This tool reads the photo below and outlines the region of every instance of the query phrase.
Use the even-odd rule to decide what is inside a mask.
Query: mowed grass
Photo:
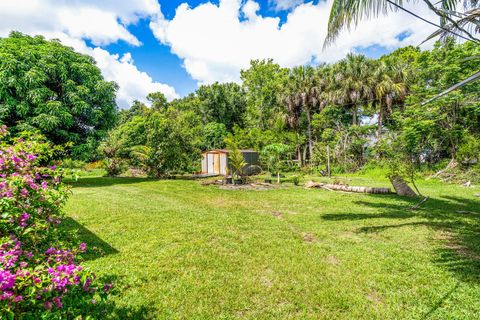
[[[274,190],[258,191],[222,190],[215,186],[201,186],[198,181],[170,180],[159,181],[134,178],[98,178],[86,177],[73,184],[73,193],[65,209],[70,219],[66,225],[80,229],[82,239],[99,250],[91,251],[86,265],[99,276],[114,279],[116,286],[113,298],[119,309],[117,318],[174,319],[480,319],[480,217],[479,188],[468,188],[429,181],[420,183],[420,189],[431,198],[417,211],[408,210],[418,201],[390,195],[369,195],[306,189],[289,185]],[[351,184],[388,186],[388,181],[364,177],[353,177]]]

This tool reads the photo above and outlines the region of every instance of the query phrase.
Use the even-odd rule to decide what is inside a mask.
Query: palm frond
[[[334,0],[332,6],[328,23],[328,31],[324,46],[325,47],[331,44],[338,36],[343,29],[349,29],[353,26],[356,26],[362,19],[376,17],[382,14],[386,14],[391,11],[395,11],[398,9],[387,1],[383,0]],[[393,0],[391,1],[401,6],[405,2],[410,0]]]

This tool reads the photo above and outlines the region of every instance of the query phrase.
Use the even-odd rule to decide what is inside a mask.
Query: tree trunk
[[[297,158],[299,165],[299,167],[302,167],[303,162],[302,164],[301,146],[299,144],[297,147]]]
[[[280,184],[280,172],[277,172],[277,183]]]
[[[303,163],[306,164],[307,155],[308,145],[306,146],[304,146],[303,153]]]
[[[349,192],[365,193],[378,194],[387,194],[392,193],[391,188],[377,188],[361,186],[353,186],[333,184],[316,183],[312,181],[308,181],[305,186],[307,188],[323,188],[329,190],[335,190]]]
[[[397,194],[401,196],[417,197],[417,195],[408,185],[402,177],[396,175],[389,178]]]
[[[310,161],[312,159],[313,151],[313,141],[312,136],[311,121],[311,117],[310,110],[307,110],[307,116],[308,128],[307,126],[308,134],[308,143],[309,153],[309,157]]]
[[[378,118],[378,125],[377,134],[377,138],[380,138],[382,134],[383,120],[383,109],[381,105],[380,104],[380,108]]]
[[[353,125],[357,125],[357,105],[354,105],[353,108],[352,112],[353,120]]]
[[[329,178],[331,176],[330,159],[330,148],[328,144],[327,147],[327,174]]]

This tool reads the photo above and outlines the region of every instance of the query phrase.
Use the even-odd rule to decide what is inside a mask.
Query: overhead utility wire
[[[405,8],[390,0],[386,0],[386,2],[387,2],[399,9],[406,12],[415,17],[427,23],[443,30],[463,39],[469,41],[473,41],[478,43],[478,41],[466,37],[460,34],[454,32],[424,18]]]

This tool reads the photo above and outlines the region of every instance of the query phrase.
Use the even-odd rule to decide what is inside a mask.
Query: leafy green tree
[[[120,125],[129,121],[135,116],[147,116],[150,111],[150,109],[143,103],[137,100],[135,100],[129,109],[124,109],[119,111],[118,122],[119,126]]]
[[[277,175],[277,183],[280,183],[280,175],[282,167],[282,160],[285,160],[285,156],[289,153],[290,147],[287,145],[278,143],[276,144],[272,144],[265,146],[262,150],[261,155],[263,160],[266,164],[269,172]]]
[[[124,147],[123,143],[122,138],[118,130],[112,130],[102,142],[99,147],[100,151],[104,156],[103,163],[108,176],[115,176],[119,175],[124,172],[127,168],[127,164],[126,160],[122,156],[122,151]]]
[[[200,114],[202,119],[205,124],[211,122],[223,123],[230,132],[235,124],[243,126],[245,109],[246,109],[245,95],[241,86],[235,83],[224,83],[222,84],[217,82],[211,85],[203,85],[196,91],[196,95],[198,98],[198,108],[197,112]]]
[[[13,31],[9,37],[0,39],[0,121],[6,124],[15,132],[37,129],[56,145],[71,143],[73,147],[73,157],[86,160],[90,159],[95,153],[98,143],[115,124],[117,112],[115,100],[116,83],[104,81],[100,71],[92,57],[78,53],[55,40],[47,41],[41,36],[32,37]]]
[[[159,92],[155,92],[153,93],[149,93],[147,96],[147,100],[152,104],[152,108],[158,110],[160,110],[167,107],[167,99],[163,93]]]
[[[241,78],[243,82],[243,87],[245,91],[247,108],[246,113],[246,120],[248,127],[257,127],[264,130],[280,127],[283,130],[283,121],[282,117],[284,113],[284,108],[281,101],[279,93],[287,79],[288,69],[282,68],[271,59],[265,59],[263,60],[251,60],[249,69],[241,70]]]
[[[225,125],[221,123],[212,122],[205,125],[202,130],[202,135],[204,140],[202,150],[221,149],[225,147],[225,139],[227,136],[228,132]]]
[[[145,165],[150,176],[158,178],[178,172],[188,172],[194,171],[197,163],[200,158],[201,133],[200,120],[198,116],[192,112],[181,112],[170,108],[163,112],[154,112],[148,117],[146,125],[146,153],[145,157],[146,161]]]
[[[480,106],[477,100],[480,85],[479,81],[468,84],[444,97],[437,99],[426,105],[420,103],[437,95],[437,93],[469,76],[478,70],[478,60],[470,57],[480,55],[480,47],[472,43],[456,44],[451,40],[442,45],[437,44],[432,50],[421,52],[413,65],[415,69],[415,79],[411,87],[412,93],[406,98],[406,110],[397,114],[398,124],[396,130],[414,132],[422,135],[424,149],[422,155],[425,162],[436,162],[443,158],[449,158],[454,159],[464,134],[470,134],[480,138]],[[419,124],[428,124],[420,129]]]

